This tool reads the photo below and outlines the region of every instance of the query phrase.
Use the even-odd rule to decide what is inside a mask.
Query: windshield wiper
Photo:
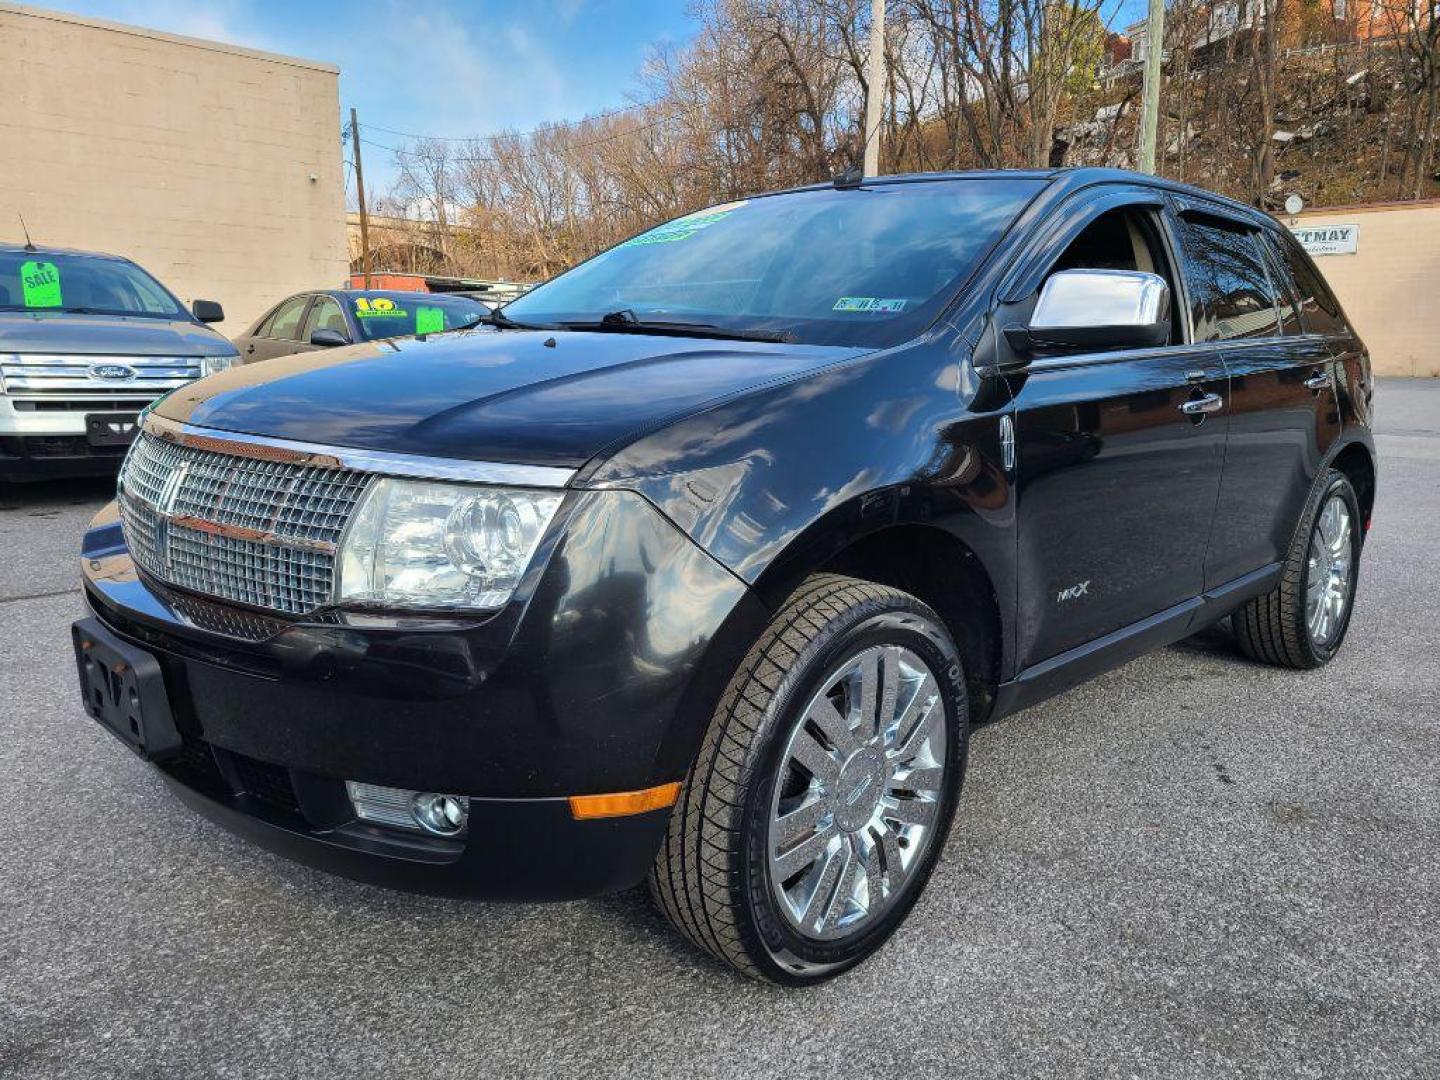
[[[469,323],[456,329],[469,329],[479,325],[491,325],[501,329],[536,330],[553,328],[544,325],[524,323],[516,321],[503,314],[499,309],[495,309]]]
[[[606,313],[599,321],[567,321],[561,324],[567,329],[581,331],[651,334],[687,337],[779,343],[795,341],[792,332],[779,330],[730,329],[707,323],[679,322],[655,320],[640,320],[630,308]]]

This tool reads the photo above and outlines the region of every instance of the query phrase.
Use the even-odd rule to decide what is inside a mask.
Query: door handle
[[[1333,377],[1329,371],[1321,371],[1312,375],[1304,381],[1304,386],[1313,391],[1321,391],[1330,387],[1333,383]]]
[[[1213,413],[1223,408],[1223,400],[1220,395],[1213,393],[1207,393],[1200,397],[1186,401],[1180,405],[1180,409],[1184,414],[1192,416]]]

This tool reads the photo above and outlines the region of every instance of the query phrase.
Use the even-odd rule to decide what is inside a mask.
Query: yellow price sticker
[[[408,313],[405,309],[399,308],[394,300],[387,297],[377,297],[373,298],[357,297],[354,302],[356,318],[377,317],[388,317],[392,318],[405,317]]]

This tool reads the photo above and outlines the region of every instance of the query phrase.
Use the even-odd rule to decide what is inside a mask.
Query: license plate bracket
[[[72,636],[82,696],[86,712],[139,756],[153,762],[173,755],[181,749],[182,739],[174,723],[159,661],[150,653],[118,638],[92,617],[73,623]]]
[[[134,412],[104,412],[85,414],[86,437],[91,446],[100,447],[127,446],[134,440],[138,427],[138,413]]]

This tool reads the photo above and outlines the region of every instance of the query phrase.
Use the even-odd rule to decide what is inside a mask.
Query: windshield
[[[363,341],[440,332],[472,324],[489,312],[489,307],[475,300],[420,292],[382,293],[371,292],[349,299]]]
[[[0,310],[81,312],[96,314],[137,316],[169,319],[190,318],[176,299],[153,278],[132,263],[119,259],[52,252],[5,251],[0,251]]]
[[[792,340],[819,344],[886,345],[911,337],[929,324],[1044,181],[998,177],[884,184],[850,190],[822,189],[762,197],[716,206],[669,222],[624,242],[508,304],[502,311],[507,318],[526,324],[594,323],[615,312],[626,322],[703,324],[730,331],[787,333]]]

